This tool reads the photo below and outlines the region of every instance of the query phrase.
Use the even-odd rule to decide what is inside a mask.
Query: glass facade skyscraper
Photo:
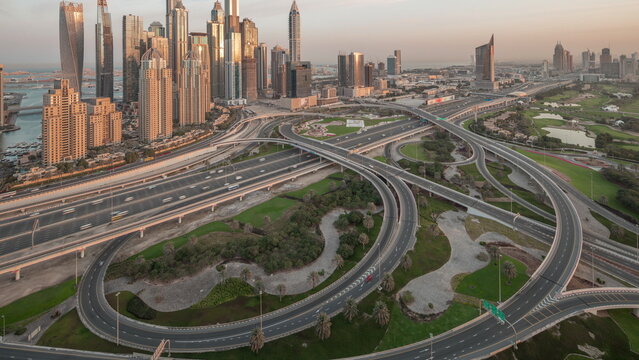
[[[74,89],[80,92],[82,83],[83,73],[84,49],[84,27],[83,4],[63,1],[60,4],[59,34],[60,44],[60,50],[62,73],[62,77],[69,80],[69,86]]]
[[[96,31],[96,97],[107,97],[113,100],[113,33],[112,28],[111,15],[108,11],[107,0],[98,0]]]

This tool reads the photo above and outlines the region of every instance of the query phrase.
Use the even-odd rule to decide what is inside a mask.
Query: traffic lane
[[[66,349],[30,346],[23,346],[5,343],[0,343],[0,358],[4,359],[23,360],[64,360],[68,359],[77,360],[101,360],[112,359],[116,360],[125,359],[129,359],[130,357],[126,355],[120,355],[104,353],[91,353],[89,352],[83,353],[79,351],[75,352]]]
[[[63,219],[60,219],[58,211],[64,212],[64,209],[51,210],[48,214],[39,215],[40,223],[38,228],[43,228],[52,223],[56,223],[62,220],[66,217],[66,221],[76,221],[84,214],[92,214],[96,211],[94,202],[99,201],[101,206],[110,206],[113,210],[124,211],[119,208],[127,205],[126,201],[135,201],[140,198],[147,198],[152,195],[148,193],[151,186],[163,195],[155,195],[156,197],[165,195],[175,190],[175,182],[183,181],[183,178],[164,183],[139,186],[138,192],[132,191],[128,191],[113,198],[109,199],[89,200],[84,202],[84,208],[77,205],[70,205],[65,209],[73,209],[72,213],[62,215]],[[374,141],[388,136],[383,133],[387,132],[391,135],[402,132],[406,127],[413,128],[417,126],[416,122],[405,121],[407,122],[393,123],[379,129],[368,133],[371,137],[375,137]],[[259,165],[263,158],[266,163],[274,161],[281,158],[294,156],[296,150],[291,150],[274,154],[270,157],[257,158],[241,164],[236,172],[245,169],[249,169],[253,166]],[[30,232],[33,227],[32,219],[20,223],[21,228],[16,228],[16,223],[12,224],[9,229],[2,229],[5,233],[12,234],[23,232]],[[228,174],[230,169],[235,169],[235,165],[218,170]],[[88,225],[97,226],[97,224],[89,222],[77,226]],[[205,177],[205,172],[192,176],[197,177]],[[358,137],[354,137],[351,141],[351,143],[359,142]],[[345,141],[348,136],[337,140]],[[349,147],[349,142],[344,144]],[[232,181],[227,178],[227,182]]]
[[[203,183],[197,183],[189,186],[174,184],[173,195],[166,193],[149,197],[114,208],[110,208],[108,203],[104,203],[105,206],[98,209],[94,209],[85,217],[73,217],[69,219],[64,219],[54,216],[54,224],[44,229],[40,229],[34,234],[35,246],[49,241],[66,237],[77,233],[86,224],[92,224],[91,228],[105,225],[110,226],[112,217],[112,213],[114,209],[118,212],[127,211],[128,213],[124,220],[143,214],[150,216],[165,211],[168,203],[180,202],[180,206],[187,206],[212,196],[217,196],[229,190],[223,177],[212,180],[207,180],[206,185],[202,187]],[[268,164],[269,172],[262,173],[257,170],[249,170],[242,172],[242,180],[234,180],[228,185],[237,184],[248,186],[270,177],[284,175],[290,170],[288,166],[281,167],[276,164]],[[0,241],[0,255],[4,255],[31,247],[32,232],[24,233],[8,240]],[[302,163],[298,163],[296,156],[294,165],[307,163],[311,165],[320,163],[318,158],[307,159],[303,158]],[[113,224],[123,224],[121,220]],[[179,198],[185,196],[184,200]]]

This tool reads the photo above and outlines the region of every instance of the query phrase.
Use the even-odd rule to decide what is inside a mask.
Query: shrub
[[[401,293],[400,298],[403,304],[408,305],[414,303],[415,299],[411,291],[405,291]]]
[[[237,278],[230,278],[225,281],[215,286],[207,296],[207,297],[202,300],[198,303],[192,306],[193,309],[202,309],[211,308],[220,304],[233,300],[238,297],[245,296],[254,296],[254,289],[249,284],[242,280]]]
[[[132,314],[136,317],[140,319],[147,320],[153,320],[156,316],[156,311],[143,302],[139,297],[135,296],[127,304],[127,311]]]

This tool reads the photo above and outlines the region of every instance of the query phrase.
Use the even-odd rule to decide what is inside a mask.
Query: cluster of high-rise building
[[[338,54],[338,87],[337,91],[339,95],[349,97],[355,97],[370,96],[374,90],[382,90],[387,88],[387,81],[382,79],[386,77],[394,78],[402,73],[401,56],[401,50],[395,50],[393,55],[387,56],[387,63],[381,62],[377,63],[371,62],[365,62],[365,55],[359,52],[353,52],[349,54]]]
[[[569,73],[574,71],[573,56],[568,50],[564,49],[563,45],[559,41],[555,47],[553,58],[553,66],[556,71],[560,73]]]
[[[166,0],[166,26],[155,20],[146,30],[142,17],[129,14],[122,17],[123,75],[123,102],[139,109],[138,132],[140,140],[149,142],[172,136],[174,124],[184,126],[203,124],[215,100],[230,106],[243,105],[267,93],[269,86],[268,45],[259,42],[259,32],[255,23],[247,17],[240,21],[239,0],[225,0],[224,8],[219,0],[215,2],[205,32],[189,32],[189,12],[182,0]],[[84,13],[82,4],[64,1],[60,2],[60,49],[63,80],[56,81],[55,87],[45,98],[43,122],[44,157],[46,164],[78,159],[86,154],[88,148],[119,142],[122,136],[122,114],[116,110],[114,99],[113,25],[106,0],[97,0],[96,39],[96,98],[83,101],[81,97],[84,56]],[[289,15],[289,50],[276,46],[271,53],[271,80],[274,97],[311,97],[311,63],[301,61],[301,21],[299,8],[294,0]],[[0,105],[0,120],[3,113]]]
[[[113,37],[111,20],[106,0],[98,0],[98,10],[95,30],[96,34],[96,98],[85,102],[81,99],[84,53],[84,16],[82,4],[63,1],[60,4],[60,48],[62,72],[62,79],[54,81],[54,88],[43,96],[42,136],[43,142],[43,162],[48,165],[79,159],[85,156],[89,148],[121,142],[122,134],[122,113],[117,111],[113,100]]]
[[[581,71],[588,73],[595,73],[605,75],[606,78],[633,80],[639,75],[639,54],[635,53],[630,56],[622,55],[614,59],[610,48],[603,48],[599,56],[599,62],[597,62],[597,54],[589,49],[582,52]],[[565,50],[559,42],[555,48],[553,59],[553,66],[555,70],[560,73],[574,72],[576,70],[573,63],[573,58],[569,51]]]

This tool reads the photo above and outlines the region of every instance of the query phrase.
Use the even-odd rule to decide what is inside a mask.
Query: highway
[[[314,325],[317,314],[322,312],[332,315],[339,313],[348,297],[359,299],[376,290],[381,278],[380,275],[391,271],[398,266],[402,256],[414,243],[414,236],[417,223],[417,210],[411,191],[401,180],[391,178],[387,179],[399,197],[399,208],[395,203],[394,196],[386,186],[384,181],[361,166],[327,155],[331,160],[356,171],[373,183],[382,196],[385,204],[384,224],[376,243],[373,248],[360,263],[345,276],[320,292],[298,303],[266,315],[263,319],[265,336],[270,340],[288,335]],[[141,323],[128,318],[120,317],[121,343],[131,347],[142,349],[152,349],[163,339],[170,337],[173,351],[178,352],[191,352],[218,351],[247,345],[250,332],[259,324],[259,318],[221,325],[197,328],[181,329],[160,327]],[[125,236],[109,244],[87,271],[81,282],[79,290],[79,311],[80,317],[87,327],[103,338],[113,341],[115,336],[116,313],[104,299],[103,280],[107,265],[112,259],[120,246],[128,240]],[[370,282],[365,281],[368,275],[374,275],[374,280]]]
[[[368,273],[387,273],[396,267],[401,257],[413,244],[417,216],[413,196],[403,181],[415,184],[457,203],[468,204],[472,200],[470,207],[483,211],[536,237],[552,235],[552,229],[541,230],[538,224],[493,207],[393,167],[362,156],[348,149],[360,147],[363,142],[371,142],[376,137],[384,138],[393,133],[389,130],[376,134],[369,133],[322,142],[307,139],[293,134],[290,126],[282,126],[279,131],[295,145],[331,161],[358,171],[369,179],[383,195],[386,208],[385,215],[395,219],[394,230],[380,235],[378,259],[372,251],[353,272],[324,291],[288,308],[265,315],[265,332],[269,340],[312,326],[319,311],[335,314],[340,311],[346,296],[363,297],[367,292],[374,291],[379,278],[369,284],[362,281]],[[548,304],[563,304],[562,293],[576,266],[581,252],[581,226],[569,198],[534,163],[521,159],[509,149],[468,135],[470,144],[476,143],[516,164],[541,183],[553,202],[559,221],[552,248],[544,263],[522,290],[501,307],[518,329],[519,321],[546,309]],[[190,329],[171,329],[154,327],[121,317],[122,338],[128,346],[144,349],[154,348],[162,338],[175,339],[182,352],[219,350],[247,345],[249,332],[255,327],[257,319],[211,327]],[[115,313],[104,299],[102,280],[108,263],[128,237],[122,237],[111,243],[89,269],[82,281],[79,293],[81,319],[90,329],[113,342]],[[443,347],[441,353],[436,353],[438,359],[483,357],[510,345],[515,340],[507,337],[504,326],[486,316],[463,326],[448,337],[438,337],[434,345]],[[463,138],[465,131],[420,110],[403,108]],[[399,357],[392,354],[380,356],[384,358],[405,358],[408,353],[418,357],[424,355],[424,346],[420,343]],[[481,333],[493,334],[492,338],[475,347],[463,343]],[[377,173],[389,182],[399,198],[399,207],[389,189],[372,173]],[[400,132],[419,125],[416,121],[407,121],[393,130]],[[532,326],[546,326],[553,318],[548,317],[534,321]],[[312,155],[305,160],[293,149],[298,162],[322,161]],[[616,296],[617,306],[624,298]],[[522,326],[522,336],[528,334]],[[270,163],[266,156],[262,163]],[[257,166],[247,167],[250,172]]]

